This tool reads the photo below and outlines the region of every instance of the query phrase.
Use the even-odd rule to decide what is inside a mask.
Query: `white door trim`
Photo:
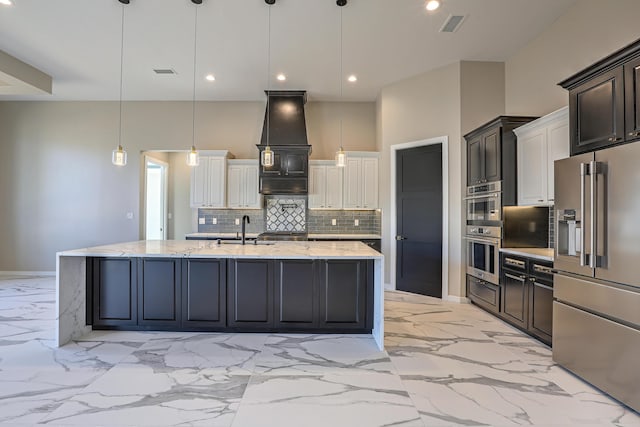
[[[168,235],[167,230],[168,223],[167,219],[168,205],[168,185],[169,163],[158,159],[148,154],[143,154],[143,160],[144,164],[143,169],[143,191],[142,195],[143,203],[143,226],[142,228],[144,237],[146,240],[147,212],[147,205],[146,201],[147,187],[147,163],[150,162],[161,165],[164,169],[163,178],[163,200],[164,204],[163,209],[163,239],[166,240]]]
[[[397,144],[391,146],[391,172],[390,181],[391,185],[390,234],[390,253],[391,257],[390,264],[390,280],[392,289],[396,289],[396,265],[397,259],[395,239],[397,227],[397,222],[396,201],[397,197],[396,190],[396,173],[397,151],[406,149],[438,144],[442,144],[442,244],[442,299],[446,301],[449,297],[448,292],[449,288],[448,279],[448,253],[449,247],[448,243],[449,229],[449,225],[448,221],[449,215],[448,202],[449,198],[448,177],[448,136],[442,136],[433,138]]]

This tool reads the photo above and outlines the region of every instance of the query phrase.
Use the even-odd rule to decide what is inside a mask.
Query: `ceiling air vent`
[[[449,16],[440,29],[439,32],[452,33],[457,31],[460,27],[465,19],[466,15],[449,15]]]
[[[153,69],[154,72],[159,75],[173,75],[178,74],[172,69]]]

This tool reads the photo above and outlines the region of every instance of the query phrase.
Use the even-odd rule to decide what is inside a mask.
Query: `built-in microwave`
[[[502,204],[501,181],[467,187],[467,197],[465,198],[466,206],[466,215],[468,224],[492,222],[500,222],[502,218]]]
[[[467,265],[466,270],[468,274],[494,284],[499,285],[499,259],[500,239],[501,227],[490,227],[467,226],[467,232],[465,237],[467,248]]]

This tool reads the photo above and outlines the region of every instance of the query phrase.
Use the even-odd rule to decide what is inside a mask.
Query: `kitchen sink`
[[[272,245],[276,243],[274,242],[264,241],[260,241],[253,239],[251,240],[247,240],[245,241],[245,245]],[[220,240],[219,239],[218,244],[226,244],[241,245],[243,241],[239,240]]]

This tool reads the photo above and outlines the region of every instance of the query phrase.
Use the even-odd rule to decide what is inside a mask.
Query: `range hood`
[[[276,194],[308,194],[308,158],[312,147],[308,144],[304,108],[306,101],[306,91],[265,91],[268,103],[265,113],[261,142],[257,146],[261,153],[268,144],[274,153],[275,162],[272,167],[260,167],[260,192],[267,195]]]

